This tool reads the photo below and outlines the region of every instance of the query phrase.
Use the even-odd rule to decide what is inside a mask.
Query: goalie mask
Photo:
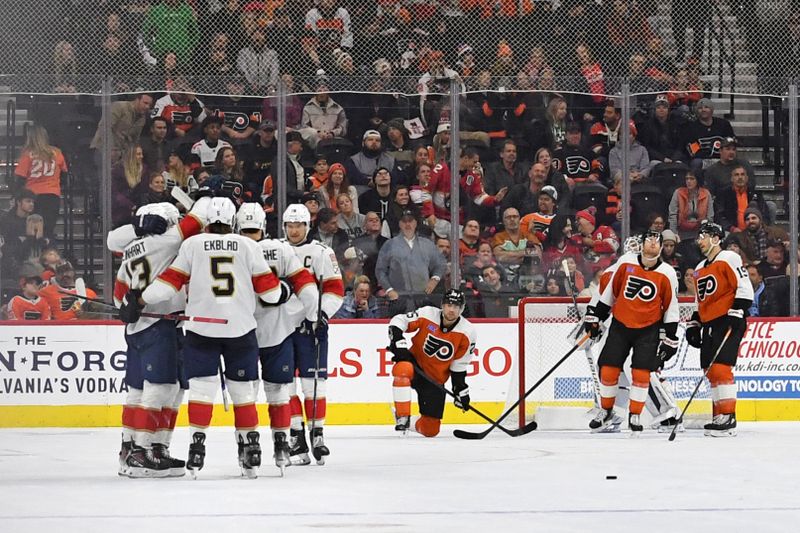
[[[637,255],[641,253],[642,245],[642,241],[641,236],[637,235],[638,236],[631,236],[626,239],[624,243],[623,248],[624,253],[631,253]]]

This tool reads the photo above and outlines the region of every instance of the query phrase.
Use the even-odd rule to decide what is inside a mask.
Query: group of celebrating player
[[[267,400],[276,466],[282,471],[291,464],[310,464],[309,451],[320,465],[329,453],[323,438],[326,407],[328,320],[340,307],[345,289],[334,252],[322,243],[308,238],[312,218],[304,205],[292,203],[283,214],[284,239],[267,238],[264,211],[258,204],[243,203],[238,209],[228,197],[199,198],[182,220],[172,203],[149,204],[139,209],[134,222],[109,233],[108,248],[123,255],[113,292],[121,320],[126,323],[128,396],[122,414],[123,434],[118,473],[131,477],[182,476],[187,468],[194,476],[204,466],[206,433],[219,389],[231,396],[239,464],[245,477],[255,477],[262,460],[257,409],[259,370]],[[667,427],[680,423],[676,404],[656,373],[678,350],[677,275],[672,267],[660,261],[661,234],[647,231],[640,239],[629,239],[627,252],[604,274],[599,295],[588,308],[583,327],[590,338],[599,339],[604,321],[611,315],[608,337],[598,359],[600,408],[590,424],[592,431],[617,431],[621,420],[614,412],[623,364],[632,349],[628,428],[636,435],[644,429],[640,420],[643,406],[655,403],[656,420]],[[420,414],[412,428],[428,438],[438,434],[445,404],[445,383],[450,379],[456,406],[466,411],[471,407],[466,372],[477,339],[474,327],[462,315],[465,297],[459,290],[448,290],[440,307],[427,307],[391,318],[389,328],[396,429],[405,432],[411,429],[411,388],[417,391]],[[723,228],[709,221],[702,225],[697,242],[705,258],[696,268],[698,310],[686,330],[687,341],[701,350],[701,363],[711,384],[714,418],[706,427],[706,435],[735,435],[736,388],[732,372],[746,324],[744,317],[754,294],[738,255],[720,249]],[[169,445],[186,388],[191,439],[187,461],[170,457]],[[305,422],[309,425],[310,448],[306,439]]]

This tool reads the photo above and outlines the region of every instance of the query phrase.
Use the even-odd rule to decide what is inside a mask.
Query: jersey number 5
[[[221,283],[212,285],[212,292],[218,297],[224,297],[231,296],[234,292],[234,278],[232,272],[221,270],[222,265],[229,264],[233,264],[233,257],[210,257],[211,267],[211,274],[214,279]]]

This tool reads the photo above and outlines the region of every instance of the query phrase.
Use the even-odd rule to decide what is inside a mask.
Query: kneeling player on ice
[[[696,240],[701,252],[706,258],[698,264],[693,275],[696,280],[698,311],[694,313],[686,333],[687,342],[692,346],[700,349],[701,368],[707,369],[707,377],[711,385],[713,420],[704,426],[706,436],[732,436],[736,434],[736,419],[735,412],[737,391],[733,371],[736,364],[739,348],[747,326],[745,317],[754,297],[753,289],[739,255],[730,251],[721,250],[719,243],[724,236],[722,226],[705,220],[701,225]]]
[[[290,245],[301,262],[320,283],[319,289],[321,296],[318,316],[311,320],[304,305],[290,305],[288,318],[297,328],[292,334],[293,366],[289,371],[298,375],[305,402],[301,403],[296,390],[296,378],[290,399],[291,420],[290,441],[292,464],[310,464],[309,449],[305,436],[305,428],[303,422],[303,409],[310,427],[311,451],[318,464],[323,464],[329,452],[323,437],[323,427],[326,411],[326,387],[328,351],[328,319],[337,312],[343,301],[344,285],[334,251],[322,242],[307,238],[311,225],[310,213],[304,204],[293,204],[288,206],[283,215],[283,224],[286,242]]]
[[[453,390],[458,399],[454,400],[455,405],[464,411],[468,410],[470,402],[469,389],[466,383],[466,373],[477,338],[476,332],[472,324],[461,316],[465,303],[464,293],[452,288],[445,293],[442,303],[442,309],[430,306],[422,307],[418,311],[394,316],[389,325],[390,350],[395,356],[391,359],[395,364],[392,370],[396,425],[395,430],[406,432],[410,426],[411,387],[417,392],[420,416],[415,422],[414,430],[427,437],[435,437],[439,432],[445,401],[445,392],[418,373],[422,371],[431,379],[442,385],[450,378]],[[404,336],[404,332],[415,332],[410,344]]]
[[[237,223],[240,234],[253,239],[261,249],[267,263],[283,284],[288,284],[294,295],[286,302],[279,305],[264,304],[260,299],[256,307],[255,316],[257,323],[256,333],[258,341],[263,383],[267,401],[274,448],[274,459],[277,467],[283,472],[284,468],[290,465],[290,427],[291,413],[289,403],[293,388],[295,364],[295,354],[292,336],[298,324],[292,317],[298,310],[305,310],[305,320],[317,321],[319,295],[315,279],[309,270],[304,268],[300,259],[288,243],[274,239],[264,238],[266,215],[261,205],[254,203],[243,203],[237,214]]]
[[[593,432],[600,431],[613,423],[615,398],[617,393],[619,376],[632,348],[632,381],[629,404],[629,428],[636,434],[642,431],[640,416],[647,398],[651,372],[660,368],[663,363],[675,355],[678,346],[677,333],[679,314],[677,296],[678,281],[674,268],[660,261],[662,241],[660,233],[649,231],[643,234],[641,254],[625,254],[619,260],[616,269],[595,306],[587,309],[584,326],[586,332],[595,340],[601,336],[600,324],[611,314],[613,318],[605,344],[598,360],[600,371],[600,390],[602,411],[588,424]],[[660,328],[663,328],[665,336],[660,340]]]
[[[257,411],[255,406],[258,374],[258,344],[255,331],[256,323],[254,316],[256,295],[266,303],[276,303],[289,297],[267,264],[259,247],[250,239],[232,233],[236,209],[232,201],[226,198],[213,198],[208,205],[206,233],[191,237],[182,244],[175,260],[137,299],[128,294],[120,312],[135,314],[144,306],[168,300],[184,287],[188,286],[186,313],[192,316],[212,314],[228,321],[224,324],[189,322],[185,323],[186,336],[183,348],[186,376],[189,380],[189,420],[192,436],[186,467],[194,474],[204,466],[206,430],[211,421],[213,406],[219,386],[220,354],[225,364],[225,382],[234,406],[234,418],[240,465],[245,476],[254,478],[261,461]]]

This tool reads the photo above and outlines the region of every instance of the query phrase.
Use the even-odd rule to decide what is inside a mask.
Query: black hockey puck
[[[606,480],[616,480],[617,478],[617,476],[615,475],[607,475],[606,478]]]

